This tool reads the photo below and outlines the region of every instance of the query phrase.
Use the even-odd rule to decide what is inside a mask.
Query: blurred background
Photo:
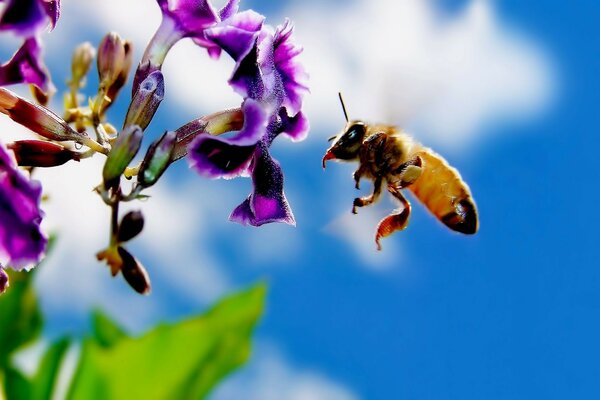
[[[585,0],[572,5],[557,1],[538,2],[467,0],[338,1],[292,0],[277,2],[242,0],[241,9],[253,9],[267,16],[267,23],[278,26],[287,16],[296,24],[295,39],[306,48],[301,58],[311,76],[304,108],[311,121],[311,135],[301,144],[278,139],[271,150],[285,171],[285,189],[298,224],[243,227],[227,221],[229,213],[251,190],[250,179],[209,181],[194,174],[183,160],[168,171],[147,202],[133,204],[146,215],[146,230],[130,248],[147,267],[154,287],[149,297],[136,295],[121,278],[111,280],[108,269],[93,256],[108,240],[109,210],[91,190],[100,180],[102,156],[38,174],[47,189],[46,228],[59,233],[56,249],[38,274],[36,283],[47,319],[45,337],[85,333],[89,328],[88,311],[99,306],[133,333],[142,332],[160,321],[176,321],[199,312],[226,293],[264,279],[270,286],[266,313],[257,331],[252,359],[214,392],[211,399],[285,400],[594,398],[600,395],[598,384],[600,281],[597,258],[596,203],[599,193],[593,125],[597,120],[599,49],[597,39],[598,4]],[[336,92],[342,91],[351,118],[399,125],[456,166],[471,187],[482,221],[478,235],[469,238],[448,231],[414,200],[410,227],[382,241],[383,251],[377,253],[373,238],[377,222],[396,206],[386,194],[375,206],[350,213],[356,190],[351,175],[357,165],[330,163],[324,172],[319,164],[329,138],[345,125]],[[161,18],[155,0],[62,0],[63,13],[54,32],[45,36],[47,64],[60,91],[51,107],[60,111],[73,48],[85,40],[96,46],[104,34],[112,30],[133,41],[137,62]],[[225,55],[217,62],[187,40],[177,44],[164,63],[166,98],[146,133],[152,139],[197,117],[239,105],[241,99],[226,84],[234,63]],[[112,121],[120,124],[128,104],[129,85],[111,112]],[[6,118],[1,118],[2,140],[23,131]],[[18,43],[2,38],[2,59],[7,59]],[[372,186],[365,181],[359,194],[368,194]],[[90,76],[91,96],[97,79]]]

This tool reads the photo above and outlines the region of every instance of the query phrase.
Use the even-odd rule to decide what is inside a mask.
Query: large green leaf
[[[111,320],[99,310],[95,310],[92,315],[93,335],[96,342],[98,344],[105,347],[109,347],[113,345],[121,339],[127,337],[123,329]]]
[[[42,326],[42,318],[32,284],[33,272],[16,272],[8,269],[10,282],[10,286],[4,294],[0,295],[0,370],[5,369],[13,352],[23,345],[30,342],[39,336]]]
[[[99,340],[97,335],[84,341],[80,360],[70,388],[68,398],[73,399],[101,398],[112,399],[202,399],[227,374],[244,363],[249,358],[252,331],[263,311],[266,286],[261,284],[223,300],[203,315],[172,325],[161,325],[139,338],[121,337],[114,341]]]
[[[66,337],[52,344],[47,350],[42,358],[36,374],[31,378],[26,377],[16,370],[10,367],[6,371],[6,378],[5,383],[6,395],[8,400],[18,400],[22,399],[35,400],[44,400],[52,398],[63,358],[70,345],[70,340]]]

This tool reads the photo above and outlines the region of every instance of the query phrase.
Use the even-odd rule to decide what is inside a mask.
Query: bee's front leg
[[[405,229],[408,224],[409,217],[411,212],[411,208],[410,204],[402,194],[400,191],[401,187],[399,182],[388,184],[388,190],[394,197],[400,201],[402,207],[396,210],[386,217],[382,219],[379,223],[376,231],[375,240],[378,250],[381,250],[380,239],[390,235],[396,231]]]
[[[353,173],[353,177],[355,182],[355,187],[356,189],[360,189],[360,180],[362,176],[363,176],[365,172],[365,167],[364,169],[362,165]]]
[[[355,198],[353,204],[352,213],[357,214],[356,208],[361,207],[372,204],[374,202],[378,199],[381,193],[382,188],[383,178],[378,176],[374,181],[374,188],[373,193],[369,196],[359,198]]]

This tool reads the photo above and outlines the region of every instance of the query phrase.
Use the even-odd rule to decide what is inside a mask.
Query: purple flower
[[[134,93],[141,81],[153,71],[160,70],[168,52],[175,43],[184,38],[191,38],[196,44],[207,49],[211,57],[215,58],[219,56],[221,49],[205,36],[206,30],[237,13],[239,0],[229,0],[221,10],[216,11],[208,0],[156,0],[162,12],[162,22],[146,49],[138,67],[133,85]]]
[[[60,15],[60,0],[7,0],[5,8],[3,13],[0,17],[0,31],[11,31],[20,36],[28,38],[36,35],[49,25],[53,29]]]
[[[4,268],[8,266],[14,269],[19,270],[32,265],[40,261],[46,249],[47,239],[40,229],[40,225],[43,215],[39,208],[41,196],[41,185],[36,181],[29,180],[24,173],[17,169],[14,162],[4,147],[0,143],[0,266]]]
[[[47,96],[55,92],[55,88],[50,79],[49,73],[42,59],[42,50],[39,42],[36,37],[29,37],[8,62],[0,66],[0,86],[24,83],[35,85],[40,90]]]
[[[258,32],[253,32],[252,28],[263,22],[256,13],[244,15],[244,20],[217,27],[208,30],[206,36],[229,54],[237,62],[229,83],[244,99],[242,106],[244,117],[244,126],[235,136],[228,138],[200,135],[189,146],[190,164],[199,174],[214,178],[229,178],[249,174],[252,178],[254,190],[245,201],[236,208],[230,216],[230,220],[246,225],[258,226],[270,222],[283,222],[294,225],[294,218],[283,191],[284,178],[279,163],[270,156],[268,149],[275,138],[282,132],[295,141],[302,140],[308,131],[308,121],[301,111],[302,97],[308,90],[304,82],[306,74],[296,57],[302,50],[291,41],[292,27],[288,20],[273,33],[270,27],[265,26]],[[230,19],[238,17],[241,13]]]

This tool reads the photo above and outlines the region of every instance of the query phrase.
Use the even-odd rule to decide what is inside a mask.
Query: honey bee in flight
[[[380,239],[407,227],[411,206],[402,193],[402,189],[408,189],[423,203],[428,210],[450,229],[465,234],[473,234],[477,232],[479,223],[476,206],[468,186],[462,179],[458,171],[447,163],[445,159],[430,149],[423,146],[401,130],[393,126],[379,124],[371,125],[359,120],[349,120],[341,94],[340,100],[347,123],[342,132],[329,139],[334,141],[323,157],[323,169],[327,160],[359,161],[359,166],[353,175],[358,190],[360,180],[364,177],[373,181],[374,189],[371,195],[354,199],[352,212],[356,214],[357,207],[362,207],[375,203],[381,194],[383,185],[387,184],[387,189],[402,205],[378,223],[375,238],[378,250],[381,250]]]

